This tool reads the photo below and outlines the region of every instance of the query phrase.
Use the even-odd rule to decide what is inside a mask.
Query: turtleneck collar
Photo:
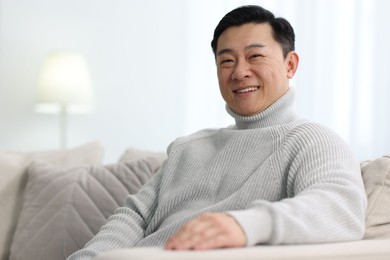
[[[297,118],[293,108],[293,104],[295,99],[295,94],[293,89],[289,88],[287,92],[270,106],[263,111],[259,113],[252,116],[242,116],[235,113],[231,108],[226,105],[226,109],[229,114],[235,119],[237,129],[249,129],[262,128],[284,124],[288,123]]]

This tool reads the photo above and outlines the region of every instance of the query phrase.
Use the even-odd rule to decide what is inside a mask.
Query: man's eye
[[[254,54],[249,57],[251,58],[260,58],[264,56],[260,54],[259,54]]]
[[[223,60],[219,63],[221,64],[219,65],[226,64],[234,62],[232,59],[226,59],[224,60]]]

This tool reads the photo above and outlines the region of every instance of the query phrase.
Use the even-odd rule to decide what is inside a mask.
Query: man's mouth
[[[256,91],[256,90],[260,88],[258,87],[251,87],[242,89],[234,90],[234,93],[241,94],[239,93],[244,93]]]

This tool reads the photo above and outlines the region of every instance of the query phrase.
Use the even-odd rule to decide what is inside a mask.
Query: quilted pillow
[[[23,192],[25,188],[27,179],[27,169],[30,163],[34,160],[44,161],[62,167],[73,167],[88,164],[101,164],[103,156],[104,150],[99,142],[93,142],[71,149],[34,152],[0,151],[0,237],[0,259],[3,260],[9,259],[11,243],[19,217],[22,206],[23,196]]]
[[[365,239],[390,239],[390,166],[390,156],[384,156],[372,161],[364,162],[361,164],[362,174],[368,199],[368,206],[366,212],[366,228]]]
[[[66,170],[42,163],[33,163],[28,170],[28,179],[21,216],[17,228],[11,250],[10,260],[25,260],[66,259],[69,255],[83,247],[98,231],[110,215],[114,213],[115,209],[123,204],[127,195],[135,193],[160,167],[160,163],[155,158],[149,157],[137,161],[121,163],[104,166],[84,166]]]

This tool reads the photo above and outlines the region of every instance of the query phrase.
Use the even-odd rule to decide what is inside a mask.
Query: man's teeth
[[[258,89],[258,87],[252,87],[248,88],[239,90],[236,90],[236,93],[243,93],[250,92],[254,91]]]

